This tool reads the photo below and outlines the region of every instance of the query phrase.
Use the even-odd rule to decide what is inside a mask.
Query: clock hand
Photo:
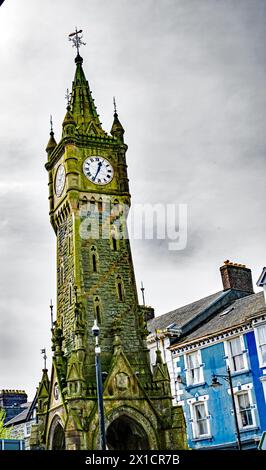
[[[102,162],[99,162],[98,164],[98,168],[96,173],[93,179],[94,179],[94,182],[101,168],[102,164]]]

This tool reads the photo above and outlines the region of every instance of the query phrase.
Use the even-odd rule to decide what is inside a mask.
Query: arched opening
[[[113,251],[117,251],[117,241],[115,237],[116,236],[112,236],[112,241]]]
[[[60,423],[58,422],[55,427],[52,439],[52,447],[51,445],[52,450],[65,450],[65,438],[63,429]]]
[[[98,326],[100,323],[101,325],[101,321],[100,306],[98,305],[96,305],[96,318]]]
[[[97,259],[95,254],[93,252],[92,256],[92,260],[93,272],[97,272]]]
[[[141,425],[133,419],[125,415],[122,415],[116,419],[111,423],[107,429],[106,436],[107,446],[109,450],[149,450],[149,443],[147,435],[145,431]]]
[[[122,286],[121,282],[118,282],[117,286],[118,290],[118,295],[119,301],[123,301],[123,293]]]

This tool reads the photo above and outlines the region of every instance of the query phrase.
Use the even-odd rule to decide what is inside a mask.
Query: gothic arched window
[[[96,246],[92,246],[91,251],[91,257],[92,271],[96,273],[97,271],[98,273],[98,260],[97,251],[95,247]]]
[[[100,298],[97,295],[94,299],[95,317],[97,324],[101,324],[102,317],[101,306]]]
[[[117,292],[119,301],[123,301],[124,299],[124,295],[123,282],[121,276],[119,276],[121,275],[117,276]]]

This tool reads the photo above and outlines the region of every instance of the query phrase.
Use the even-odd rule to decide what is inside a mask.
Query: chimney
[[[252,276],[251,270],[244,265],[236,263],[231,262],[228,260],[226,260],[223,266],[220,267],[220,269],[223,285],[224,290],[234,289],[252,294],[254,293],[253,289]]]

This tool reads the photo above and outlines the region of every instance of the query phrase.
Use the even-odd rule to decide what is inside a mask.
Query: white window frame
[[[28,421],[29,422],[26,422],[24,426],[25,426],[24,429],[24,436],[26,437],[30,436],[31,432],[31,427],[32,423]]]
[[[240,392],[235,393],[234,396],[236,406],[238,423],[239,425],[239,429],[244,431],[247,430],[252,429],[257,426],[256,422],[256,418],[255,411],[256,406],[253,401],[252,393],[250,389],[246,390],[243,390]],[[252,424],[247,426],[243,426],[242,423],[241,418],[241,414],[240,410],[238,397],[247,393],[249,401],[252,419]]]
[[[264,381],[262,378],[261,380],[264,394],[265,402],[266,404],[266,375]]]
[[[261,327],[265,327],[266,329],[266,323],[261,323],[263,324],[258,324],[254,329],[255,338],[257,351],[258,355],[259,363],[260,368],[265,367],[266,367],[266,362],[263,362],[259,340],[259,338],[258,329]]]
[[[190,420],[192,424],[192,433],[193,439],[204,439],[209,438],[211,437],[210,428],[210,416],[208,410],[208,405],[206,399],[205,401],[201,400],[197,400],[199,401],[196,401],[192,404],[190,404],[190,415],[191,419]],[[205,414],[206,418],[205,418],[207,426],[207,433],[203,434],[199,434],[199,430],[198,423],[196,415],[196,407],[200,405],[204,406]]]
[[[244,339],[243,335],[236,335],[238,336],[233,336],[229,338],[224,342],[224,346],[226,357],[227,366],[229,366],[231,373],[234,374],[240,373],[244,372],[248,370],[248,365],[247,350],[245,346]],[[235,370],[233,363],[231,352],[230,341],[235,340],[235,339],[239,339],[242,353],[243,361],[244,368],[242,369]]]
[[[184,355],[184,360],[186,376],[186,380],[187,386],[195,386],[200,384],[204,382],[203,365],[202,363],[201,352],[200,350],[193,350],[195,351],[191,351]],[[193,354],[197,354],[197,359],[199,366],[199,381],[195,382],[191,380],[191,375],[190,371],[194,369],[189,369],[189,365],[188,356]]]

